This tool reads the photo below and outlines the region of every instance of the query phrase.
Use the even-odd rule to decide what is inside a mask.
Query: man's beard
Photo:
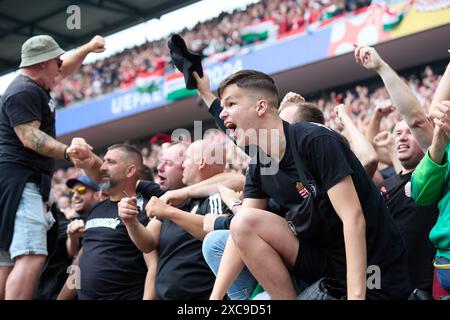
[[[100,183],[99,185],[100,191],[105,192],[106,192],[112,188],[117,184],[110,178],[108,181]]]

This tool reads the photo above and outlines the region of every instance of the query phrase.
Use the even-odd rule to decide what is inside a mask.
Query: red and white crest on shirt
[[[405,186],[404,188],[405,196],[409,198],[410,196],[411,198],[411,183],[412,182],[408,181]]]
[[[300,194],[302,198],[306,199],[310,194],[309,192],[301,182],[296,182],[296,188],[299,193]]]

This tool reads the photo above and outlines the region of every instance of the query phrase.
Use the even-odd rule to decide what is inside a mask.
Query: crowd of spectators
[[[207,57],[230,50],[237,50],[248,43],[243,41],[240,31],[245,27],[263,21],[269,20],[273,21],[274,34],[280,36],[291,33],[305,31],[310,24],[329,19],[347,12],[351,12],[370,4],[371,0],[322,0],[318,1],[302,0],[264,0],[249,5],[243,10],[235,10],[231,13],[223,12],[217,17],[205,22],[199,23],[190,30],[185,29],[180,32],[190,49]],[[109,93],[118,88],[126,88],[135,84],[136,78],[141,75],[158,72],[163,73],[171,64],[168,48],[165,39],[161,39],[130,48],[108,58],[84,65],[73,75],[57,86],[53,92],[58,107],[69,106],[77,102],[91,99],[100,95]]]
[[[389,102],[389,95],[381,82],[376,82],[365,85],[359,85],[334,91],[326,91],[306,99],[313,103],[324,113],[325,123],[329,127],[338,131],[342,131],[342,127],[333,108],[340,103],[344,103],[352,120],[360,131],[364,134],[375,108],[381,104]],[[409,85],[421,103],[424,109],[428,112],[432,97],[442,76],[436,73],[430,65],[405,75],[404,79]],[[204,138],[214,143],[225,143],[227,147],[227,172],[245,173],[249,159],[245,154],[226,138],[224,134],[217,129],[210,129]],[[153,174],[154,180],[158,182],[157,169],[159,157],[168,141],[169,135],[159,134],[150,139],[134,143],[141,149],[144,159],[144,163]],[[69,194],[64,181],[80,174],[79,170],[74,168],[58,169],[53,176],[53,189],[56,199],[63,198]],[[381,130],[391,131],[400,118],[398,112],[393,112],[382,119]],[[62,199],[57,201],[66,201]]]
[[[378,85],[373,87],[371,91],[368,86],[364,86],[358,85],[352,89],[339,92],[332,91],[327,93],[322,97],[311,100],[324,112],[325,122],[330,128],[340,130],[340,124],[336,117],[334,110],[334,106],[341,103],[345,104],[348,110],[359,130],[364,133],[366,127],[376,107],[389,98],[388,92],[385,87],[378,83]],[[423,106],[427,113],[434,93],[442,75],[436,75],[430,65],[426,67],[403,78],[407,83]],[[383,130],[391,130],[399,118],[399,114],[395,112],[383,120],[382,127]]]

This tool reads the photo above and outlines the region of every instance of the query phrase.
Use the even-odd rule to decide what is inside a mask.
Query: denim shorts
[[[48,255],[47,248],[47,231],[55,221],[51,213],[46,211],[44,208],[44,204],[38,186],[34,183],[27,182],[16,213],[13,236],[9,251],[10,255],[12,259],[22,255],[28,255],[32,254],[39,255]]]

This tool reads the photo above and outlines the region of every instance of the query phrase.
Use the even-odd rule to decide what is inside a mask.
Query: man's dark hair
[[[244,69],[232,74],[223,80],[220,84],[218,88],[218,95],[220,99],[225,89],[229,86],[234,84],[243,89],[248,89],[260,91],[263,91],[270,94],[274,101],[270,101],[274,107],[278,108],[278,90],[273,79],[268,75],[262,72],[254,70],[246,70]]]
[[[317,123],[321,124],[325,124],[325,121],[323,113],[315,104],[307,102],[302,102],[297,104],[293,103],[288,105],[283,108],[279,109],[279,113],[284,109],[292,107],[297,108],[295,115],[295,122],[304,121]]]
[[[117,144],[110,146],[107,150],[109,151],[117,149],[119,149],[125,153],[126,153],[128,158],[133,157],[133,158],[138,160],[139,163],[142,167],[143,162],[143,159],[141,151],[136,147],[131,145],[123,144]]]

